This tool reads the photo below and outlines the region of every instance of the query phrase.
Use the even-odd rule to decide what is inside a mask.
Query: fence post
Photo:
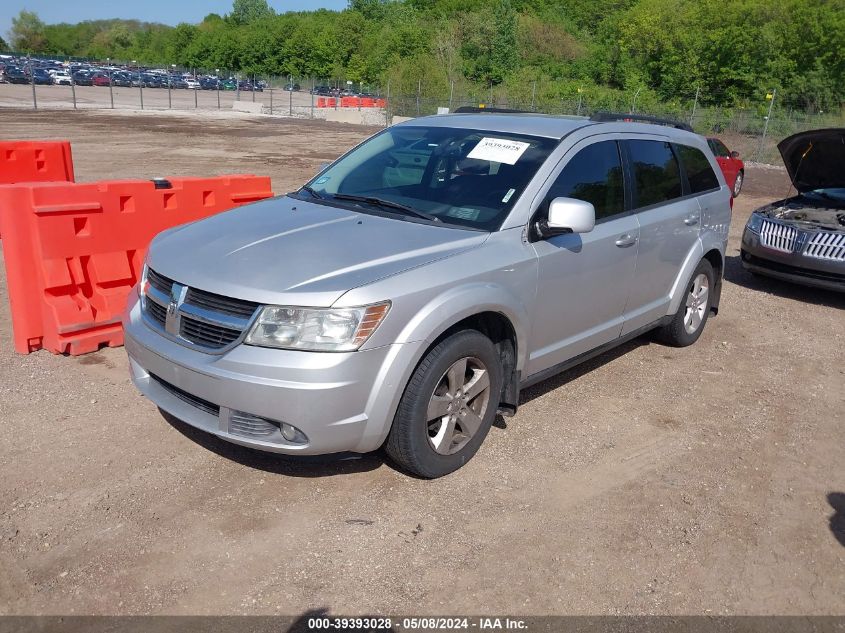
[[[108,75],[109,81],[110,101],[111,109],[114,109],[113,82],[112,79],[112,71],[110,67],[109,69]]]
[[[217,104],[218,110],[222,109],[221,108],[220,99],[220,91],[221,89],[219,77],[218,77],[216,81]]]
[[[767,116],[766,117],[762,134],[759,147],[756,158],[759,162],[762,158],[762,155],[769,122],[771,118],[774,103],[776,95],[776,89],[773,89],[771,95],[770,103]],[[767,93],[767,97],[769,96]]]
[[[289,75],[289,85],[288,87],[290,88],[289,93],[289,116],[291,116],[291,118],[293,113],[292,110],[292,105],[293,85],[292,75]]]
[[[255,76],[253,73],[252,80],[252,102],[255,102],[256,83]]]
[[[390,79],[388,79],[387,86],[385,104],[385,123],[387,128],[391,124],[392,118],[390,111],[391,102],[390,97]]]
[[[273,113],[273,77],[271,74],[268,86],[270,94],[270,115],[274,114]]]
[[[33,104],[33,108],[37,110],[37,101],[33,70],[31,56],[28,60],[31,87],[32,91]]]
[[[312,77],[310,82],[311,84],[311,88],[310,92],[311,96],[310,117],[310,118],[314,119],[314,90],[315,86],[314,82],[314,78]]]
[[[421,80],[422,79],[418,80],[418,88],[416,100],[416,113],[418,117],[420,116],[421,112],[420,106],[421,92]]]
[[[74,109],[77,109],[77,105],[75,89],[75,80],[73,76],[73,73],[71,71],[71,81],[72,95],[73,105]]]
[[[536,86],[536,81],[535,79],[532,83],[532,87],[531,106],[531,110],[534,111],[535,109]]]
[[[693,107],[689,122],[690,127],[694,127],[694,118],[696,113],[697,107],[697,103],[699,98],[700,86],[697,86],[695,96]]]
[[[143,98],[143,79],[141,73],[140,68],[138,69],[139,83],[140,105],[140,106],[142,110],[144,109]]]

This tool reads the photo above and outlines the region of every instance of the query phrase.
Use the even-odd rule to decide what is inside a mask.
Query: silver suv
[[[668,345],[685,346],[695,342],[718,305],[731,210],[731,194],[703,137],[668,125],[523,114],[477,113],[422,117],[384,130],[348,152],[296,192],[163,232],[152,242],[138,292],[131,298],[123,321],[133,381],[161,410],[228,441],[271,452],[294,454],[372,451],[381,447],[404,469],[422,477],[439,477],[464,465],[477,451],[496,416],[516,413],[520,390],[633,337],[654,329]]]

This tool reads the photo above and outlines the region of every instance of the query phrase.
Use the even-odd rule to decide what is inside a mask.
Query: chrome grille
[[[189,288],[185,302],[192,305],[212,311],[239,317],[244,318],[250,318],[258,307],[258,303],[235,299],[230,298],[204,291],[193,288]]]
[[[766,247],[783,252],[793,252],[798,235],[798,231],[794,227],[779,223],[767,220],[763,220],[760,232],[761,242]]]
[[[164,294],[169,296],[173,284],[173,280],[163,276],[148,268],[147,271],[147,279],[151,286],[155,288]]]
[[[167,309],[163,306],[149,299],[145,301],[146,312],[162,327],[164,327],[166,322]]]
[[[265,438],[274,434],[280,431],[279,424],[258,416],[233,411],[230,416],[230,424],[229,429],[231,433],[249,437]]]
[[[184,316],[181,318],[181,324],[180,335],[185,339],[196,344],[211,348],[222,348],[232,343],[240,337],[243,330],[231,329],[214,324],[205,323],[199,320]]]
[[[194,288],[189,288],[148,268],[143,305],[147,322],[175,340],[210,351],[224,349],[236,343],[248,328],[260,304],[254,302],[227,297]]]
[[[832,261],[845,261],[845,233],[836,233],[823,231],[812,234],[804,252],[805,256]]]
[[[187,392],[167,382],[155,375],[150,374],[150,377],[156,381],[160,386],[173,395],[183,401],[213,416],[219,416],[219,406],[212,403]]]

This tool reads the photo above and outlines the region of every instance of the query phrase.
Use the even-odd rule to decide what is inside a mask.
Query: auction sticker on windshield
[[[526,142],[517,141],[488,137],[484,137],[479,142],[467,156],[467,158],[502,163],[513,166],[530,145]]]

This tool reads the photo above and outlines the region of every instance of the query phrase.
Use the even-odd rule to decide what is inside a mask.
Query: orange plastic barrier
[[[327,107],[331,108],[335,108],[337,104],[337,102],[336,98],[332,97],[328,98],[327,97],[326,103],[327,101]]]
[[[361,98],[360,100],[361,106],[366,108],[375,107],[375,99],[371,98]]]
[[[381,99],[376,99],[375,103],[376,107],[381,108],[385,108],[386,106],[386,99],[380,98]]]
[[[17,184],[0,186],[0,222],[16,351],[27,353],[43,348],[55,353],[84,354],[105,346],[123,345],[123,335],[120,320],[129,293],[138,280],[149,243],[155,235],[165,229],[212,215],[236,206],[272,196],[270,178],[247,175],[234,175],[212,178],[170,178],[171,188],[159,188],[151,181],[106,181],[88,184],[56,183]]]
[[[74,175],[70,141],[0,141],[0,184],[27,182],[46,182],[51,181],[74,182]]]
[[[318,97],[316,105],[319,108],[323,108],[327,107],[326,101],[326,97]]]

